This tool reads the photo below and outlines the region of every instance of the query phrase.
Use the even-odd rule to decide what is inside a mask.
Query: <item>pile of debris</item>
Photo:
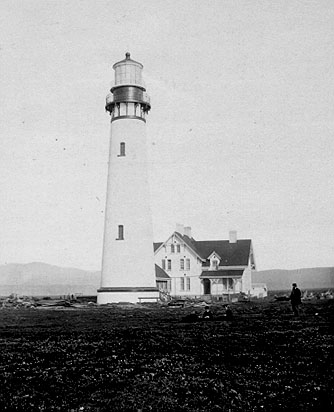
[[[333,299],[334,297],[334,293],[332,290],[328,290],[324,292],[315,292],[311,291],[311,292],[306,291],[303,293],[302,300],[324,299]]]
[[[307,290],[303,292],[301,300],[305,301],[317,299],[334,299],[334,291],[330,290],[323,292],[317,291],[319,292],[313,291],[308,292]],[[290,300],[289,295],[285,295],[279,296],[275,295],[274,298],[277,301],[288,301]]]
[[[11,295],[3,299],[1,303],[1,309],[10,308],[14,308],[16,309],[21,307],[30,308],[36,308],[37,304],[36,300],[34,298],[25,296],[19,296],[16,294],[11,294]]]
[[[274,295],[274,299],[277,301],[289,301],[290,299],[288,295],[282,295],[280,296]]]
[[[320,299],[333,299],[334,297],[334,292],[331,290],[327,290],[327,291],[320,294]]]
[[[7,309],[12,308],[16,309],[23,308],[30,308],[34,309],[39,308],[80,308],[96,306],[96,302],[81,302],[76,299],[69,297],[65,297],[65,299],[52,299],[48,297],[44,298],[40,298],[24,296],[19,296],[13,293],[9,296],[5,298],[0,299],[0,309]]]

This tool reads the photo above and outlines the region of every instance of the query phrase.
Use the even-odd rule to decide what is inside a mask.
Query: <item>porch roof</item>
[[[243,273],[243,270],[214,270],[210,271],[202,271],[201,275],[200,276],[201,279],[208,278],[216,279],[217,278],[233,278],[242,277]]]
[[[155,271],[156,279],[168,281],[167,280],[171,278],[170,277],[161,267],[156,264],[155,265]]]

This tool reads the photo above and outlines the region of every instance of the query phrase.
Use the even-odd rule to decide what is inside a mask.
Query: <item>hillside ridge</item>
[[[87,270],[70,267],[62,267],[42,262],[33,262],[24,264],[9,263],[4,265],[0,265],[0,295],[5,296],[11,293],[15,293],[27,295],[44,294],[59,295],[57,294],[73,293],[93,295],[97,293],[97,290],[100,284],[100,271]],[[315,267],[313,268],[289,269],[275,269],[260,271],[254,271],[252,274],[252,283],[266,283],[268,290],[290,290],[292,282],[296,282],[302,290],[311,289],[327,289],[334,288],[334,267]]]
[[[289,269],[275,269],[252,272],[252,283],[266,283],[269,290],[287,290],[291,288],[291,284],[295,282],[302,290],[311,289],[334,288],[334,267],[315,267],[311,268]]]

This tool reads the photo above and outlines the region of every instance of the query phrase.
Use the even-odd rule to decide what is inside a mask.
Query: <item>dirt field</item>
[[[83,309],[4,309],[0,311],[0,410],[35,411],[251,411],[325,411],[334,410],[333,346],[334,300],[317,300],[303,303],[301,316],[293,319],[289,303],[268,301],[233,304],[234,320],[229,322],[222,319],[223,306],[211,306],[216,320],[186,323],[182,319],[195,308],[177,308],[149,306],[131,306]]]

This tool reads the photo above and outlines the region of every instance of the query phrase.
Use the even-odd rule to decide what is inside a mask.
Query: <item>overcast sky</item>
[[[240,238],[252,238],[258,269],[334,266],[334,70],[334,2],[330,0],[279,0],[275,1],[237,0],[179,1],[161,0],[126,1],[68,0],[1,0],[0,8],[0,264],[39,261],[57,265],[99,270],[101,266],[110,118],[104,110],[104,101],[114,75],[112,65],[130,51],[132,58],[143,63],[145,80],[152,104],[147,126],[151,160],[150,167],[154,241],[164,241],[174,231],[176,222],[190,226],[196,240],[227,239],[229,230],[236,229]]]

